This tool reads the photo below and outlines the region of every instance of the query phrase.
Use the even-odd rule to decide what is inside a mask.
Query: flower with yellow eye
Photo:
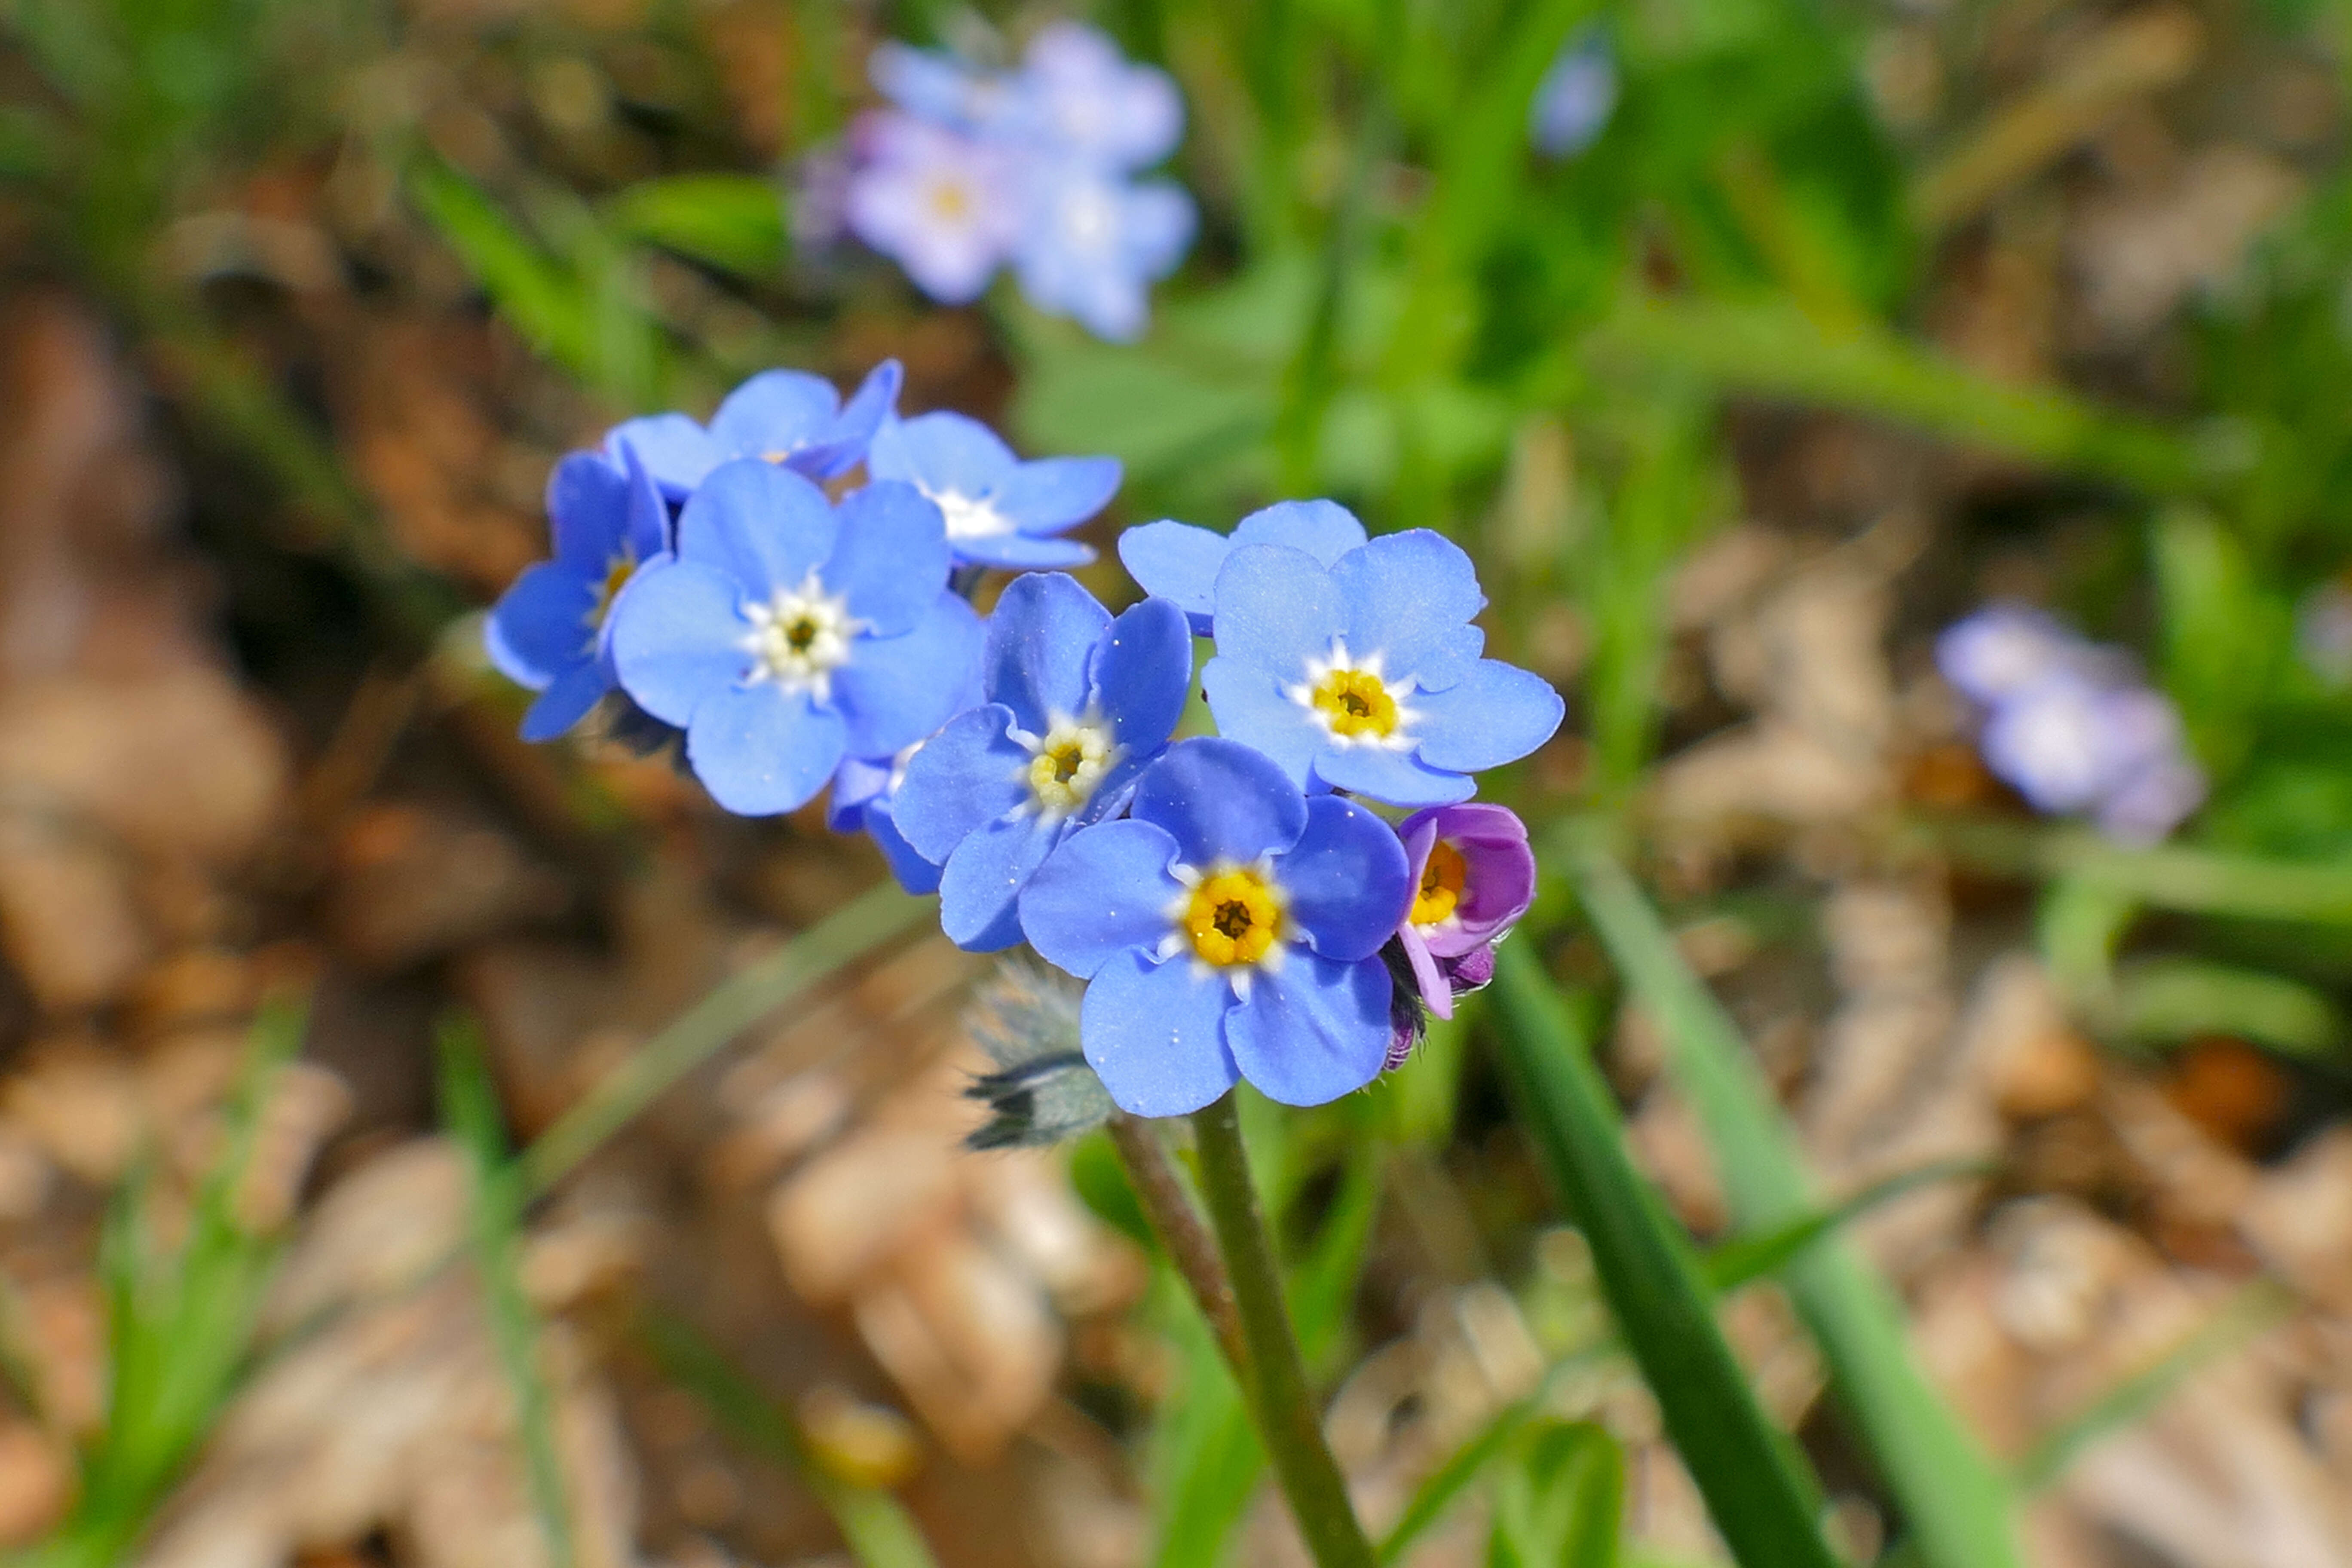
[[[1412,877],[1413,897],[1395,931],[1425,1005],[1440,1018],[1451,1018],[1454,994],[1483,984],[1491,973],[1491,960],[1471,963],[1465,977],[1462,962],[1486,953],[1528,909],[1535,890],[1536,865],[1524,823],[1508,808],[1479,802],[1440,806],[1413,814],[1398,826]]]

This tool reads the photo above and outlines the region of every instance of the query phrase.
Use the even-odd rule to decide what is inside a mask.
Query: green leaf
[[[1625,1476],[1622,1449],[1606,1429],[1592,1422],[1547,1422],[1523,1441],[1520,1459],[1498,1479],[1488,1557],[1488,1568],[1612,1568],[1618,1560]]]
[[[2186,957],[2144,959],[2126,964],[2117,976],[2111,1010],[2100,1020],[2126,1040],[2167,1046],[2210,1035],[2231,1035],[2291,1056],[2317,1060],[2339,1060],[2345,1035],[2343,1016],[2328,998],[2309,985],[2275,974]]]
[[[701,1401],[727,1430],[753,1452],[795,1473],[830,1514],[855,1560],[864,1568],[936,1568],[936,1562],[917,1523],[892,1494],[879,1488],[856,1484],[833,1475],[813,1458],[793,1421],[718,1349],[684,1321],[658,1310],[644,1313],[635,1325],[636,1336],[667,1377]]]
[[[782,269],[790,247],[785,194],[772,182],[757,176],[725,174],[695,174],[643,181],[613,196],[603,208],[606,222],[616,234],[754,280],[772,277]]]
[[[1913,1359],[1900,1300],[1851,1249],[1830,1238],[1818,1242],[1786,1271],[1791,1298],[1823,1351],[1838,1390],[1913,1528],[1928,1568],[2014,1568],[2019,1563],[2009,1486],[1936,1392]],[[1667,1043],[1669,1069],[1705,1128],[1738,1226],[1750,1234],[1795,1223],[1814,1207],[1797,1140],[1731,1018],[1683,960],[1670,932],[1622,868],[1586,831],[1556,835],[1554,852],[1565,860],[1596,931],[1632,992],[1655,1019]]]
[[[1704,1258],[1704,1270],[1714,1291],[1724,1295],[1780,1270],[1819,1240],[1879,1205],[1921,1187],[1944,1180],[1988,1174],[1990,1167],[1982,1161],[1953,1160],[1934,1163],[1913,1170],[1898,1173],[1871,1184],[1837,1205],[1810,1215],[1766,1233],[1728,1241],[1710,1250]]]
[[[1715,1321],[1712,1300],[1683,1235],[1666,1225],[1626,1151],[1614,1103],[1590,1054],[1589,1041],[1522,942],[1501,949],[1496,989],[1503,1073],[1524,1125],[1585,1236],[1622,1336],[1657,1399],[1666,1426],[1724,1538],[1745,1568],[1828,1568],[1833,1562],[1816,1523],[1817,1489],[1800,1470],[1791,1446],[1768,1419]]]
[[[454,250],[499,312],[536,349],[578,374],[585,374],[595,359],[596,305],[569,265],[542,247],[468,179],[438,160],[420,159],[411,171],[408,184],[419,208]]]
[[[2179,506],[2167,511],[2156,524],[2154,559],[2163,613],[2165,686],[2177,703],[2197,755],[2217,778],[2226,779],[2244,763],[2255,739],[2255,718],[2268,698],[2292,644],[2292,610],[2257,581],[2242,544],[2204,511]]]

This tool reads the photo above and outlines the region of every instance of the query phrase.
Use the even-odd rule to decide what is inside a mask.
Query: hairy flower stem
[[[1319,1568],[1374,1568],[1377,1557],[1352,1509],[1340,1472],[1323,1438],[1320,1422],[1294,1336],[1271,1244],[1262,1220],[1241,1137],[1234,1093],[1230,1092],[1193,1116],[1202,1191],[1233,1284],[1250,1372],[1242,1379],[1259,1433],[1304,1537]]]
[[[1248,1357],[1234,1288],[1213,1237],[1202,1223],[1152,1122],[1119,1111],[1108,1120],[1107,1130],[1153,1233],[1193,1297],[1237,1383],[1245,1382]]]

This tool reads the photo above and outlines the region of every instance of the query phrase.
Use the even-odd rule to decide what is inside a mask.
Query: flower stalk
[[[1246,1383],[1248,1356],[1234,1287],[1213,1237],[1202,1222],[1152,1122],[1119,1111],[1110,1117],[1105,1127],[1150,1227],[1205,1319],[1237,1384]]]
[[[1243,1384],[1255,1421],[1297,1524],[1319,1568],[1373,1568],[1378,1560],[1348,1497],[1343,1478],[1325,1441],[1283,1295],[1279,1275],[1246,1162],[1234,1091],[1193,1114],[1202,1190],[1230,1278],[1246,1354]]]

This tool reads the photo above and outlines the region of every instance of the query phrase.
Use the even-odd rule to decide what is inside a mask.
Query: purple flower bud
[[[1528,909],[1535,890],[1536,865],[1523,822],[1507,808],[1489,804],[1473,803],[1438,806],[1415,813],[1400,826],[1412,878],[1413,898],[1396,931],[1423,1003],[1440,1018],[1451,1018],[1454,994],[1484,984],[1493,973],[1492,946]]]

